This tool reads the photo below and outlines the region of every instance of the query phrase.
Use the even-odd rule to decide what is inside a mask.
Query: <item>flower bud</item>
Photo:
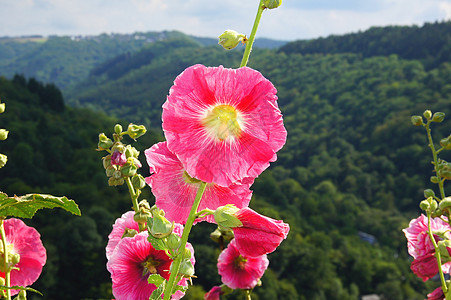
[[[131,138],[136,139],[145,134],[146,133],[146,129],[144,125],[136,125],[131,123],[128,127],[127,133]]]
[[[132,145],[127,145],[124,150],[124,152],[127,158],[131,158],[130,157],[134,158],[138,158],[140,152],[134,147],[130,146]]]
[[[118,134],[122,133],[123,128],[122,127],[120,124],[116,124],[114,128],[115,133]]]
[[[150,229],[150,234],[153,236],[157,238],[161,238],[169,236],[172,232],[174,228],[174,223],[167,220],[165,217],[158,213],[155,213],[155,211],[152,211],[153,218],[152,225]]]
[[[127,159],[125,153],[122,153],[118,151],[114,151],[112,155],[111,156],[111,164],[114,165],[123,166],[127,163]]]
[[[439,204],[439,208],[440,210],[444,210],[450,208],[451,206],[451,197],[445,197],[445,198],[441,200]]]
[[[447,150],[451,150],[451,136],[449,136],[440,140],[440,144],[443,148]]]
[[[20,261],[20,254],[16,253],[12,254],[11,252],[10,261],[11,266],[13,266],[17,265]]]
[[[5,110],[5,103],[0,103],[0,113],[3,113]]]
[[[426,189],[425,191],[424,189],[424,196],[425,198],[434,197],[435,195],[434,191],[430,189]]]
[[[431,119],[432,115],[432,112],[429,110],[425,110],[423,114],[423,115],[427,120]]]
[[[419,206],[422,210],[427,211],[429,210],[430,205],[428,201],[426,200],[422,200],[424,201],[421,201]]]
[[[131,177],[135,175],[137,171],[137,167],[135,165],[128,163],[121,168],[121,172],[123,175],[127,177]]]
[[[167,245],[169,248],[173,250],[177,250],[180,246],[181,242],[181,238],[177,235],[173,233],[171,233],[167,238]]]
[[[242,223],[234,214],[239,211],[239,209],[233,205],[229,204],[225,206],[218,207],[214,213],[214,218],[217,224],[223,227],[227,228],[231,228],[238,227],[242,226]]]
[[[102,134],[99,134],[99,138],[98,147],[101,149],[108,149],[113,145],[113,141],[107,137],[106,136],[104,133],[100,133]]]
[[[138,234],[137,230],[133,229],[127,228],[124,231],[124,232],[121,238],[128,237],[133,237],[137,235]]]
[[[439,179],[437,176],[431,176],[430,179],[431,182],[434,183],[439,183],[440,180]]]
[[[265,8],[272,9],[279,7],[282,3],[282,0],[263,0],[263,5]]]
[[[0,129],[0,140],[6,140],[8,136],[9,131],[8,131],[5,129]]]
[[[241,42],[244,44],[247,40],[246,36],[237,32],[233,30],[226,30],[224,33],[219,36],[219,40],[218,44],[224,47],[225,49],[230,50],[234,48]]]
[[[110,167],[111,167],[111,155],[107,155],[109,156],[104,157],[102,161],[103,165],[104,168],[106,169]]]
[[[180,265],[179,272],[183,277],[188,278],[192,277],[194,274],[194,267],[190,260],[189,259],[185,259],[183,260],[182,260]]]
[[[118,178],[116,178],[113,176],[114,177],[110,177],[108,181],[109,186],[116,186],[123,185],[124,183],[124,179],[122,177]]]
[[[13,299],[16,300],[27,300],[26,293],[26,291],[25,290],[21,290],[18,295]]]
[[[6,165],[7,161],[7,156],[3,154],[0,154],[0,168],[4,167]]]
[[[421,116],[412,116],[411,119],[411,121],[414,126],[418,126],[423,125],[423,120]]]
[[[432,120],[430,121],[439,123],[443,121],[445,116],[445,113],[441,112],[437,112],[433,114],[432,119]]]
[[[132,184],[135,189],[143,189],[146,185],[146,184],[145,180],[143,176],[139,174],[135,174],[132,178]]]
[[[144,199],[140,201],[138,205],[138,212],[136,212],[134,216],[134,220],[138,223],[146,223],[148,219],[151,219],[152,215],[149,204],[148,203],[146,199]]]

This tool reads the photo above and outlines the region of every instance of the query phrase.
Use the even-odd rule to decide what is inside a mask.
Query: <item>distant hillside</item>
[[[404,59],[414,59],[421,60],[427,68],[437,67],[440,63],[447,61],[451,61],[451,22],[436,22],[434,23],[426,23],[422,27],[414,26],[400,26],[374,27],[366,31],[343,35],[334,35],[324,38],[309,40],[303,40],[289,43],[282,47],[279,52],[289,53],[312,54],[318,54],[353,53],[360,54],[364,57],[379,56],[384,56],[395,54]]]

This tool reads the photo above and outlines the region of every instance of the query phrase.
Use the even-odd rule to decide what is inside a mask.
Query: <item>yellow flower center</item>
[[[149,257],[146,261],[142,263],[143,269],[143,273],[142,275],[144,276],[148,274],[157,274],[157,272],[158,272],[156,267],[160,265],[160,262],[153,259],[153,257]]]
[[[240,113],[233,106],[227,105],[221,104],[223,105],[217,105],[207,112],[206,116],[202,119],[202,123],[210,135],[220,140],[232,139],[237,137],[241,134],[243,125],[243,119]]]
[[[239,256],[235,258],[234,263],[234,264],[237,269],[244,270],[246,265],[247,259],[248,258],[246,258],[241,255],[239,255]]]

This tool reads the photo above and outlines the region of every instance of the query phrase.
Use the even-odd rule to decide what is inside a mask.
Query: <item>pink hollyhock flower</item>
[[[220,295],[224,294],[223,293],[222,290],[220,286],[214,286],[211,290],[204,295],[204,300],[220,300]]]
[[[443,291],[441,287],[436,288],[433,292],[428,294],[427,297],[428,297],[427,300],[440,300],[445,299],[445,297]]]
[[[178,222],[184,224],[186,221],[198,190],[201,181],[189,176],[177,156],[168,150],[166,141],[154,145],[145,151],[147,162],[150,167],[151,176],[146,178],[146,181],[151,187],[156,199],[156,205],[165,211],[165,216],[168,220]],[[199,211],[208,208],[214,210],[218,207],[230,203],[240,208],[248,205],[251,198],[252,192],[249,188],[253,181],[251,178],[246,178],[241,182],[232,184],[228,187],[223,187],[213,183],[208,184],[199,207]],[[210,222],[214,222],[213,216],[206,216],[203,220]]]
[[[438,266],[436,258],[433,251],[429,253],[415,258],[411,265],[411,270],[412,270],[414,274],[423,279],[423,281],[426,281],[435,276],[438,272]]]
[[[117,219],[113,225],[113,231],[109,234],[108,239],[108,243],[106,247],[106,256],[108,260],[113,253],[114,250],[122,238],[126,230],[134,230],[139,233],[139,224],[134,221],[134,217],[135,211],[131,211],[124,213],[121,217]]]
[[[14,254],[20,255],[20,260],[15,266],[20,270],[13,269],[11,272],[11,286],[28,286],[35,282],[38,278],[46,261],[46,251],[40,239],[40,235],[36,229],[28,226],[22,221],[18,219],[13,218],[4,220],[4,228],[6,237],[8,252]],[[11,295],[19,294],[19,290],[12,290]],[[3,249],[0,249],[0,264],[2,260]],[[5,274],[0,271],[0,277],[5,278]]]
[[[220,208],[215,212],[215,218],[218,224],[226,227],[230,227],[233,231],[236,242],[236,246],[242,255],[249,257],[254,257],[259,256],[273,252],[287,236],[290,228],[288,224],[280,220],[276,220],[262,215],[247,207],[240,209],[238,209],[228,205],[228,206]],[[232,214],[233,218],[228,220],[233,223],[227,223],[227,216],[221,215],[221,211],[224,214]],[[225,217],[225,222],[220,221]],[[237,219],[239,222],[235,223]]]
[[[163,105],[163,127],[169,150],[176,154],[190,176],[209,183],[213,182],[222,186],[228,186],[246,177],[255,178],[273,162],[277,157],[275,153],[284,145],[287,133],[283,125],[282,116],[277,104],[276,90],[270,81],[263,77],[259,72],[247,67],[236,69],[229,69],[221,67],[206,67],[202,65],[195,65],[188,68],[177,77],[166,101]]]
[[[118,151],[114,151],[112,155],[111,156],[111,164],[113,165],[117,165],[122,166],[126,164],[127,163],[127,159],[125,153],[122,153]]]
[[[411,220],[408,228],[402,229],[408,241],[408,250],[409,254],[415,258],[419,257],[434,251],[434,247],[432,242],[428,234],[428,218],[423,214],[416,219]],[[448,223],[445,222],[439,218],[431,218],[431,228],[433,232],[441,232],[446,236],[444,237],[450,238],[449,230],[451,229]],[[435,234],[433,235],[437,242],[440,238]]]
[[[167,280],[169,279],[169,271],[172,261],[166,254],[164,250],[155,250],[147,240],[148,232],[142,232],[133,237],[124,238],[118,243],[112,255],[108,261],[107,268],[111,275],[113,286],[113,294],[117,300],[148,300],[151,294],[157,287],[153,284],[148,284],[148,277],[152,274],[158,274]],[[181,291],[177,291],[172,297],[172,299],[180,299],[184,295]],[[187,279],[183,279],[177,284],[187,286]],[[193,254],[193,248],[190,244],[188,247]],[[195,260],[193,255],[191,261],[194,266]]]
[[[241,254],[236,246],[236,241],[234,238],[229,244],[227,248],[223,250],[219,256],[217,266],[219,275],[221,275],[222,282],[232,289],[250,289],[256,286],[259,280],[263,275],[268,266],[269,262],[266,255],[263,255],[255,257],[248,257]]]

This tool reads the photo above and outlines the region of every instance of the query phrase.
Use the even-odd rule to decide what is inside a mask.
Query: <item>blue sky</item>
[[[198,36],[217,37],[226,29],[232,29],[246,34],[250,32],[257,8],[258,0],[0,0],[0,36],[41,35],[90,35],[104,33],[130,33],[141,31],[177,30]],[[257,36],[285,40],[309,39],[334,34],[341,34],[365,30],[373,26],[400,25],[421,25],[428,22],[451,20],[451,0],[283,0],[282,7],[264,12]]]

